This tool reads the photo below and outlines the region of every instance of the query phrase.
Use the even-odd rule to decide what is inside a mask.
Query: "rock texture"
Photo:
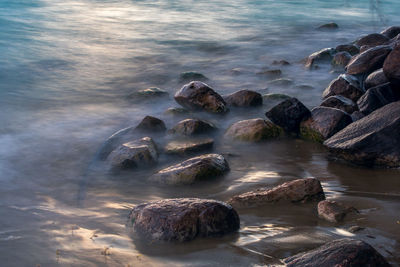
[[[351,100],[345,97],[338,95],[334,95],[336,96],[331,96],[325,99],[320,105],[321,106],[335,108],[339,109],[350,114],[357,110],[358,110],[358,108],[356,104]]]
[[[400,83],[400,44],[399,42],[390,53],[386,59],[383,66],[383,71],[388,80],[399,85]]]
[[[213,124],[206,121],[201,120],[197,119],[186,119],[182,121],[181,121],[170,130],[171,134],[172,133],[190,136],[191,135],[196,135],[209,133],[215,130],[216,130],[216,128]]]
[[[353,75],[364,74],[368,74],[382,67],[384,61],[388,54],[391,52],[392,48],[391,46],[384,45],[380,46],[377,46],[369,49],[352,58],[352,59],[347,66],[347,73]]]
[[[337,52],[342,52],[344,51],[350,53],[351,55],[355,55],[359,53],[360,51],[358,47],[352,44],[342,44],[344,45],[339,45],[335,48]]]
[[[387,44],[391,38],[389,38],[386,36],[382,34],[376,33],[371,33],[373,34],[369,34],[358,39],[355,44],[360,47],[364,46],[366,46],[364,45],[373,47],[375,46]]]
[[[312,178],[308,178],[304,179],[300,179],[288,182],[278,186],[271,189],[261,189],[254,191],[248,192],[234,197],[228,202],[235,207],[254,207],[261,206],[266,204],[271,203],[282,201],[291,202],[303,202],[313,200],[321,200],[326,199],[321,185],[319,180]]]
[[[253,119],[240,121],[235,123],[231,126],[229,128],[225,134],[226,137],[242,141],[259,142],[257,141],[267,140],[273,138],[279,137],[283,133],[283,129],[278,126],[267,120],[264,120],[260,118],[256,118],[258,119]]]
[[[214,139],[205,139],[203,140],[181,141],[174,141],[167,144],[164,150],[166,154],[184,154],[203,151],[212,149],[214,143]]]
[[[241,90],[232,94],[225,96],[224,97],[225,102],[230,106],[241,107],[260,106],[263,102],[262,95],[256,92],[248,90]]]
[[[178,164],[168,167],[159,171],[155,174],[150,177],[150,181],[166,184],[172,185],[181,184],[192,184],[197,181],[215,178],[224,174],[229,170],[229,166],[227,162],[223,156],[218,154],[208,154],[192,158],[191,158]]]
[[[362,90],[358,80],[356,77],[350,75],[344,74],[342,74],[336,79],[331,82],[328,87],[324,90],[323,95],[322,94],[323,99],[336,95],[340,95],[350,99],[353,101],[357,101],[363,94],[365,90]]]
[[[364,83],[364,88],[367,89],[389,82],[384,73],[382,68],[375,71],[369,75],[368,76],[365,80]]]
[[[400,34],[400,27],[398,26],[393,26],[389,27],[382,31],[381,34],[389,38],[390,39],[394,38],[395,37],[399,34]]]
[[[128,226],[134,238],[140,238],[150,242],[183,242],[192,240],[199,237],[207,237],[220,236],[234,232],[238,230],[240,226],[240,220],[236,211],[229,205],[220,201],[192,198],[182,198],[180,199],[168,199],[146,203],[138,205],[131,211],[128,221]]]
[[[315,65],[315,64],[329,62],[331,61],[334,53],[336,52],[334,48],[325,48],[310,55],[307,59],[305,65],[306,68],[310,69],[316,66]]]
[[[155,117],[150,116],[146,116],[136,127],[136,129],[143,131],[154,132],[162,132],[166,131],[166,127],[164,122],[161,120]]]
[[[397,93],[392,87],[390,83],[386,83],[369,89],[367,91],[357,102],[360,111],[365,115],[367,115],[381,107],[385,105],[395,101],[400,100],[399,95],[400,91]]]
[[[330,222],[337,223],[341,222],[345,217],[348,213],[354,212],[358,212],[357,211],[356,209],[352,207],[348,207],[338,202],[330,200],[325,200],[318,203],[318,213],[319,217],[324,219]]]
[[[334,55],[332,60],[331,63],[334,70],[341,70],[345,68],[350,61],[352,57],[350,53],[343,51],[341,52],[339,52]]]

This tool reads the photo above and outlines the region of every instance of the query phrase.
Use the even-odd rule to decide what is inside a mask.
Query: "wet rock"
[[[364,83],[364,88],[367,89],[380,85],[381,85],[388,82],[388,80],[385,75],[382,68],[375,71],[369,75],[368,76],[365,80]]]
[[[175,115],[177,115],[188,114],[189,112],[189,111],[183,108],[173,107],[168,108],[164,113],[166,114]]]
[[[107,159],[110,164],[112,169],[129,169],[142,167],[146,166],[151,165],[157,162],[158,156],[157,148],[153,141],[150,137],[146,137],[141,139],[122,144],[109,154]]]
[[[284,261],[287,267],[331,266],[349,267],[354,266],[377,266],[388,267],[390,266],[381,254],[380,254],[371,246],[363,241],[346,238],[332,241],[324,245],[313,250],[286,258]]]
[[[346,52],[339,52],[334,55],[331,63],[333,68],[337,70],[341,70],[345,68],[350,61],[352,57],[350,53]]]
[[[388,80],[398,85],[400,84],[400,42],[399,44],[395,46],[386,59],[383,66],[383,71]]]
[[[296,88],[303,90],[311,90],[315,89],[313,86],[305,84],[301,84],[303,85],[297,85]]]
[[[166,127],[164,122],[161,120],[155,117],[150,116],[146,116],[136,127],[136,129],[143,131],[152,132],[162,132],[166,131]]]
[[[363,74],[368,74],[382,67],[385,59],[392,50],[391,46],[381,45],[383,46],[377,46],[369,49],[352,58],[352,59],[347,66],[347,73],[352,75]]]
[[[356,77],[350,75],[344,74],[342,74],[336,79],[332,81],[329,85],[324,91],[322,97],[323,99],[336,95],[340,95],[350,99],[353,101],[357,101],[364,93],[364,90],[362,90],[358,81]]]
[[[393,26],[389,27],[382,31],[381,34],[385,36],[390,39],[394,38],[395,37],[399,34],[400,34],[400,27],[398,26]]]
[[[347,52],[351,54],[352,56],[358,54],[360,51],[358,47],[352,44],[342,44],[344,45],[339,45],[335,48],[337,52]]]
[[[390,83],[386,83],[369,89],[366,92],[357,102],[360,111],[365,115],[367,115],[381,107],[395,101],[400,100],[398,92],[396,95],[395,89],[394,91]]]
[[[265,114],[272,122],[281,127],[287,132],[291,133],[298,133],[299,129],[300,122],[304,119],[308,118],[310,116],[310,112],[307,107],[304,106],[298,99],[294,98],[289,99],[285,100],[272,108]]]
[[[178,199],[166,199],[137,205],[130,213],[128,221],[128,226],[132,235],[150,242],[183,242],[192,240],[199,237],[205,237],[222,236],[237,231],[240,226],[240,220],[236,211],[229,205],[219,201],[203,199],[189,198],[180,198]]]
[[[329,23],[327,23],[319,26],[318,29],[323,30],[328,30],[337,29],[339,28],[338,24],[337,24],[333,22]]]
[[[324,142],[324,145],[329,149],[331,153],[337,157],[353,163],[370,166],[400,167],[400,101],[387,105],[373,112],[367,116],[351,124]]]
[[[192,184],[198,181],[214,178],[221,176],[229,170],[229,166],[227,162],[223,156],[218,154],[208,154],[192,158],[180,163],[166,168],[159,171],[155,174],[150,177],[149,180],[154,182],[172,185],[183,184]]]
[[[207,77],[200,73],[192,71],[187,71],[189,72],[182,72],[179,77],[181,82],[196,81],[207,81],[208,79]]]
[[[353,207],[347,207],[344,205],[335,201],[329,200],[325,200],[318,203],[318,213],[319,217],[324,219],[330,222],[337,223],[343,221],[343,220],[347,214],[353,212],[357,212],[357,210]]]
[[[352,113],[351,116],[351,117],[353,121],[354,122],[366,116],[361,112],[360,111],[356,111]]]
[[[205,134],[213,131],[217,129],[212,123],[203,120],[195,119],[186,119],[179,122],[170,130],[171,133],[185,135],[192,135]]]
[[[358,39],[355,44],[360,47],[365,46],[365,45],[373,47],[376,46],[387,44],[391,38],[389,38],[382,34],[376,33],[371,33],[373,34],[369,34]]]
[[[336,96],[331,96],[325,99],[320,105],[321,106],[335,108],[339,109],[350,114],[354,113],[353,112],[358,110],[358,108],[356,104],[351,100],[345,97],[338,95],[334,95]]]
[[[284,60],[274,60],[272,63],[272,65],[276,65],[287,66],[291,64],[288,62],[289,61]]]
[[[222,97],[206,84],[199,81],[194,81],[185,85],[176,93],[174,97],[177,103],[190,110],[203,110],[214,113],[224,113],[228,111],[226,104]]]
[[[375,46],[364,45],[360,47],[360,53],[362,53],[368,50],[369,49],[374,47]]]
[[[345,112],[341,110],[335,108],[323,107],[315,107],[311,112],[311,117],[301,123],[300,128],[300,135],[302,138],[322,143],[326,139],[330,137],[347,126],[348,125],[353,122],[351,116]]]
[[[332,60],[333,56],[336,51],[334,48],[327,48],[323,49],[310,55],[307,59],[305,65],[306,68],[310,69],[316,66],[315,65],[315,64],[324,63],[330,62]]]
[[[254,91],[246,90],[241,90],[231,94],[223,97],[225,101],[229,106],[244,107],[257,106],[262,105],[263,100],[261,94],[258,93]]]
[[[235,123],[231,126],[229,128],[225,134],[226,137],[242,141],[258,142],[259,141],[266,140],[279,137],[283,134],[283,129],[280,127],[267,120],[264,120],[260,118],[255,119],[243,120]]]
[[[140,90],[129,95],[128,98],[137,100],[150,99],[154,98],[155,97],[165,97],[169,95],[167,91],[161,89],[156,87],[150,87],[152,88],[148,88],[141,90]]]
[[[257,75],[261,75],[265,76],[269,78],[274,78],[278,77],[282,75],[282,71],[278,69],[274,69],[270,70],[266,69],[268,70],[263,70],[259,72],[257,72]]]
[[[352,226],[347,229],[349,232],[354,233],[361,231],[365,229],[366,228],[362,227],[355,225],[356,226]]]
[[[300,179],[284,183],[271,189],[264,188],[242,194],[241,194],[230,199],[229,203],[235,207],[255,207],[277,202],[283,201],[284,202],[303,202],[315,200],[321,200],[325,199],[325,196],[319,180],[312,178],[307,178],[305,179]]]
[[[164,150],[166,154],[185,154],[203,151],[206,150],[211,150],[215,141],[212,139],[205,139],[203,140],[181,141],[174,141],[167,144]]]
[[[276,79],[269,82],[268,85],[272,86],[273,87],[287,87],[293,84],[293,80],[286,78],[278,78],[280,79]]]
[[[263,97],[264,100],[267,101],[272,100],[270,101],[283,100],[290,99],[291,97],[285,94],[274,93],[270,93],[268,94],[264,94]]]

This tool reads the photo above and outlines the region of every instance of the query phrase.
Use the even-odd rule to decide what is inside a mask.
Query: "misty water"
[[[330,160],[324,146],[298,139],[285,138],[254,144],[229,143],[222,138],[225,128],[241,119],[264,117],[264,113],[276,103],[267,100],[262,108],[234,110],[225,116],[210,115],[201,112],[174,116],[164,112],[168,107],[178,107],[172,96],[186,82],[180,81],[179,74],[186,71],[197,71],[208,77],[207,83],[222,95],[242,89],[249,89],[264,93],[283,93],[297,98],[311,108],[321,103],[321,93],[337,73],[331,73],[328,65],[312,72],[304,69],[300,61],[309,54],[323,48],[353,42],[359,35],[380,31],[390,25],[399,25],[400,2],[396,0],[379,1],[355,0],[320,1],[268,0],[263,1],[117,0],[2,0],[0,7],[0,266],[7,266],[236,266],[254,266],[280,263],[280,259],[341,237],[355,237],[372,245],[394,265],[400,265],[400,170],[375,170]],[[318,219],[314,203],[270,206],[254,210],[240,210],[241,227],[238,233],[220,238],[199,239],[182,245],[154,246],[141,247],[131,239],[125,226],[130,209],[138,203],[165,198],[180,197],[209,198],[226,201],[235,194],[304,177],[314,177],[320,179],[328,198],[342,201],[359,209],[361,213],[335,225]],[[96,161],[96,156],[104,141],[117,130],[137,124],[146,114],[164,119],[168,129],[184,118],[201,118],[213,122],[219,129],[213,151],[225,155],[232,171],[223,177],[187,186],[167,186],[150,184],[145,180],[154,172],[166,166],[182,161],[186,158],[161,155],[158,165],[150,169],[111,174],[103,162]],[[158,87],[169,92],[170,96],[146,100],[135,98],[135,92],[150,87]],[[271,84],[272,78],[257,74],[264,69],[282,69],[282,78],[292,79],[292,84]],[[339,29],[331,31],[316,30],[316,26],[332,21],[339,23]],[[152,135],[160,147],[178,137],[167,135]],[[291,66],[273,66],[273,60],[288,60]],[[346,230],[355,225],[367,228],[354,234]]]

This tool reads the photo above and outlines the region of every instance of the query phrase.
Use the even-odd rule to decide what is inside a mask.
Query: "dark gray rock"
[[[203,110],[214,113],[224,113],[228,111],[226,104],[222,97],[206,84],[199,81],[194,81],[185,85],[176,93],[174,97],[177,103],[190,110]]]
[[[282,75],[282,71],[279,69],[265,69],[261,71],[260,71],[255,74],[264,76],[268,78],[276,78],[281,76]]]
[[[287,66],[291,64],[288,62],[289,61],[284,60],[274,60],[272,63],[272,65],[276,65]]]
[[[327,98],[319,105],[321,106],[335,108],[339,109],[347,113],[352,114],[353,112],[358,110],[357,106],[352,100],[340,95],[335,95]]]
[[[359,47],[356,46],[352,44],[342,44],[344,45],[339,45],[335,48],[337,52],[345,52],[343,51],[350,53],[352,56],[358,54],[360,52]]]
[[[207,77],[200,73],[192,71],[187,71],[189,72],[182,72],[179,77],[181,82],[195,81],[207,81],[208,79]]]
[[[302,138],[322,143],[325,140],[344,128],[348,125],[353,122],[353,121],[350,115],[343,111],[335,108],[323,107],[316,107],[311,111],[311,115],[308,119],[301,122],[300,127],[300,135]]]
[[[383,256],[376,251],[373,247],[363,241],[346,238],[332,241],[324,245],[313,250],[286,258],[284,261],[287,267],[300,267],[323,266],[352,267],[359,266],[389,267],[390,266]]]
[[[318,29],[323,30],[329,30],[338,29],[339,27],[337,23],[331,22],[329,23],[328,23],[318,26],[317,30]]]
[[[306,68],[311,69],[317,64],[322,63],[326,63],[331,62],[332,59],[335,52],[337,51],[333,48],[325,48],[310,55],[307,59],[305,65]]]
[[[208,154],[192,158],[191,158],[178,164],[168,167],[159,171],[148,179],[151,181],[164,184],[172,185],[183,184],[192,184],[198,181],[215,178],[221,176],[229,170],[229,166],[227,162],[223,156],[218,154]]]
[[[326,220],[330,222],[337,223],[342,222],[345,217],[348,214],[354,212],[359,212],[353,207],[348,207],[338,202],[330,200],[324,200],[318,203],[318,213],[319,217]]]
[[[293,84],[293,80],[286,78],[281,78],[273,80],[269,82],[268,81],[268,85],[272,87],[287,87]]]
[[[373,87],[387,83],[389,81],[386,77],[384,73],[382,68],[381,68],[368,75],[364,82],[364,87],[366,90]]]
[[[383,106],[395,101],[400,100],[399,95],[396,91],[392,89],[391,83],[387,83],[368,89],[366,92],[357,102],[360,111],[365,115],[369,114],[375,110]]]
[[[289,95],[276,93],[267,93],[269,94],[264,94],[263,97],[264,101],[281,101],[286,100],[292,98]]]
[[[352,57],[350,53],[343,51],[344,52],[339,52],[334,55],[332,60],[331,63],[332,66],[334,70],[344,70],[344,69],[350,61]]]
[[[209,139],[198,140],[184,141],[175,141],[169,142],[166,146],[164,150],[166,154],[185,154],[203,151],[206,150],[211,150],[213,146],[214,142],[214,140],[209,138]]]
[[[359,82],[357,78],[351,75],[346,74],[342,74],[336,79],[332,81],[324,91],[322,97],[323,99],[336,95],[340,95],[350,99],[353,101],[357,101],[364,93],[364,91],[360,86]]]
[[[155,117],[150,116],[146,116],[136,127],[136,129],[143,131],[150,132],[162,132],[166,131],[166,127],[164,122],[161,120]]]
[[[255,119],[243,120],[235,123],[231,126],[229,128],[225,134],[226,137],[242,141],[256,142],[270,139],[280,137],[283,133],[283,129],[280,127],[267,120],[264,120],[260,118]]]
[[[272,122],[281,127],[288,133],[298,133],[299,129],[300,122],[304,119],[308,118],[310,116],[310,112],[308,108],[303,105],[298,99],[294,98],[289,99],[285,100],[272,108],[265,114]]]
[[[241,90],[232,94],[225,96],[224,97],[225,102],[230,106],[241,107],[260,106],[263,102],[262,95],[254,91],[246,90]]]
[[[271,189],[264,188],[242,194],[232,197],[228,202],[235,207],[253,207],[262,206],[270,203],[283,202],[303,202],[317,200],[317,201],[325,199],[325,196],[319,180],[312,178],[307,178],[303,179],[300,179],[284,183]]]
[[[365,45],[373,47],[375,46],[387,44],[391,38],[389,38],[382,34],[376,33],[371,33],[373,34],[369,34],[358,39],[355,44],[360,47],[365,46]]]
[[[237,231],[240,226],[240,220],[236,211],[229,205],[219,201],[203,199],[189,198],[182,198],[178,199],[166,199],[137,205],[130,213],[128,221],[128,226],[133,237],[143,239],[149,242],[183,242],[192,240],[199,237],[205,237],[222,236]]]
[[[400,43],[394,47],[394,48],[387,57],[384,63],[383,67],[383,71],[388,80],[398,85],[400,84]]]
[[[389,27],[383,30],[381,33],[383,35],[390,39],[394,38],[395,37],[399,34],[400,34],[400,27],[398,26],[393,26]]]
[[[352,113],[351,116],[351,117],[353,121],[354,122],[364,117],[365,117],[365,115],[359,111],[356,111]]]
[[[202,120],[196,119],[186,119],[177,123],[169,132],[175,134],[188,135],[186,136],[193,135],[206,134],[211,132],[217,129],[212,123]]]
[[[383,45],[381,46],[377,46],[369,49],[352,58],[352,59],[347,66],[347,73],[353,75],[364,74],[368,74],[382,67],[385,59],[392,50],[391,46]]]
[[[351,124],[324,142],[324,145],[337,157],[353,163],[370,166],[400,167],[400,101],[387,105],[373,112],[367,116]]]

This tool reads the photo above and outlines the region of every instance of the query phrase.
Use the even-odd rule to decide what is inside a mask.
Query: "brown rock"
[[[335,48],[337,52],[345,52],[343,51],[350,53],[352,56],[358,54],[360,51],[358,47],[354,45],[350,44],[345,44],[343,45],[339,45]]]
[[[334,69],[339,70],[344,70],[345,66],[349,63],[352,57],[350,53],[346,52],[339,52],[334,55],[331,63]]]
[[[400,100],[399,92],[393,89],[390,83],[386,83],[369,89],[366,92],[357,102],[360,111],[365,115],[367,115],[383,106],[388,104],[392,102]]]
[[[184,154],[203,151],[212,149],[214,143],[214,139],[204,139],[204,140],[182,141],[177,141],[169,142],[166,146],[164,150],[166,154]]]
[[[231,126],[229,128],[225,134],[226,137],[242,141],[259,142],[257,141],[267,140],[273,138],[277,138],[283,134],[283,129],[278,126],[267,120],[264,120],[260,118],[255,118],[257,119],[252,119],[240,121],[235,123]]]
[[[393,26],[389,27],[382,31],[381,34],[385,36],[390,39],[394,38],[395,37],[399,34],[400,34],[400,27],[398,26]]]
[[[256,92],[248,90],[241,90],[226,96],[224,96],[224,99],[228,105],[232,106],[241,107],[257,106],[262,105],[263,102],[262,95]]]
[[[352,58],[352,59],[347,66],[347,73],[352,75],[363,74],[368,74],[382,67],[384,61],[387,56],[392,50],[391,46],[381,45],[383,46],[377,46],[369,49]]]
[[[364,117],[365,117],[365,115],[359,111],[356,111],[352,113],[351,116],[351,117],[353,121],[354,122]]]
[[[351,207],[347,207],[344,205],[335,201],[329,200],[323,200],[318,203],[318,213],[319,217],[324,219],[330,222],[337,223],[342,221],[348,213],[354,212],[358,212],[355,208]]]
[[[369,75],[368,76],[365,80],[364,83],[364,87],[366,90],[373,87],[380,85],[381,85],[388,82],[388,80],[385,75],[382,68],[375,71]]]
[[[399,44],[394,47],[394,48],[387,57],[384,63],[383,67],[383,71],[388,80],[394,83],[399,84],[400,84],[400,42]]]
[[[305,65],[306,68],[310,69],[316,66],[315,65],[315,64],[322,63],[330,62],[332,60],[333,56],[334,53],[336,52],[334,48],[325,48],[310,55],[307,59]]]
[[[146,116],[136,127],[136,129],[144,131],[153,132],[161,132],[166,131],[166,127],[164,122],[161,120],[155,117],[150,116]]]
[[[328,97],[336,95],[340,95],[350,99],[353,101],[357,101],[364,93],[364,90],[362,90],[358,81],[357,78],[351,75],[346,74],[342,74],[336,79],[332,81],[329,85],[324,91],[322,97],[324,99],[328,98]]]
[[[334,95],[336,96],[331,96],[325,99],[320,105],[321,106],[335,108],[339,109],[347,113],[351,114],[358,109],[357,105],[351,100],[345,97],[338,95]]]
[[[373,34],[369,34],[358,39],[355,44],[360,47],[364,46],[365,45],[373,47],[375,46],[387,44],[391,38],[386,37],[385,35],[376,33],[371,33]]]
[[[186,119],[179,122],[169,131],[172,133],[184,135],[192,135],[205,134],[213,131],[217,129],[216,128],[212,123],[202,120],[196,119]]]

